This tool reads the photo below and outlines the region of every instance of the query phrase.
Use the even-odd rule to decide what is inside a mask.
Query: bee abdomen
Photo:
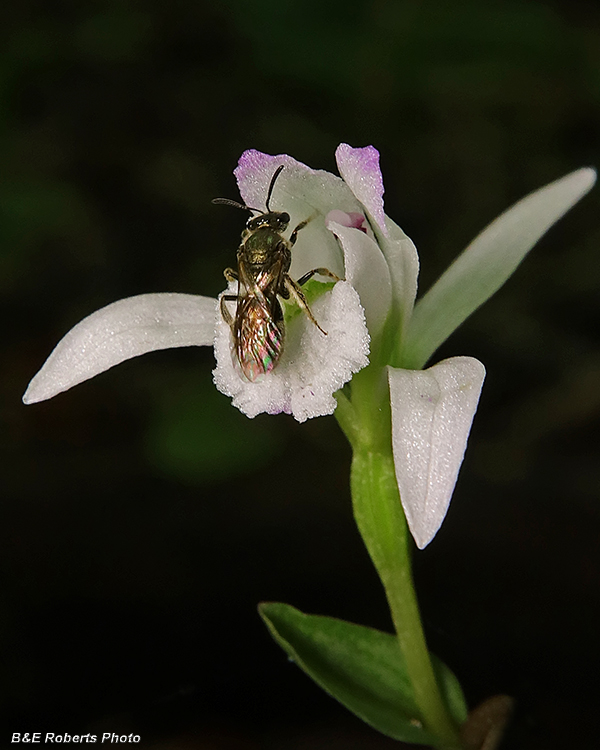
[[[284,336],[283,323],[278,321],[254,299],[240,319],[236,339],[236,354],[243,374],[249,382],[254,382],[260,377],[272,371],[280,359],[283,350]]]

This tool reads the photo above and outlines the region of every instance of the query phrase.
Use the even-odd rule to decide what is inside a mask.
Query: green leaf
[[[424,729],[415,703],[413,691],[396,637],[378,630],[328,617],[305,614],[284,603],[264,603],[259,606],[259,612],[275,640],[287,653],[317,684],[360,718],[384,734],[405,742],[428,745],[435,743],[435,737]],[[433,662],[435,672],[450,713],[458,725],[467,718],[467,708],[458,680],[446,666],[434,657]]]
[[[405,345],[396,366],[411,369],[420,369],[440,345],[465,319],[498,290],[512,274],[528,252],[545,232],[591,189],[596,179],[595,170],[584,167],[530,194],[503,213],[478,235],[415,306]]]

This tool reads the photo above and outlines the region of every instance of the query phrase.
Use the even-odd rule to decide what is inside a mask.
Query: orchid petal
[[[387,236],[377,232],[377,241],[387,262],[392,281],[393,297],[394,306],[398,313],[399,319],[398,329],[396,333],[396,347],[398,348],[404,339],[410,323],[417,291],[417,287],[419,268],[419,257],[415,245],[399,226],[386,216]]]
[[[591,189],[596,179],[595,170],[584,167],[532,193],[508,209],[479,234],[416,305],[401,361],[402,367],[421,368],[444,340],[475,310],[502,286],[542,235]]]
[[[385,216],[383,200],[384,186],[379,164],[379,152],[372,146],[361,148],[353,148],[347,144],[341,144],[336,151],[336,159],[340,173],[368,214],[379,245],[387,262],[391,274],[394,306],[398,315],[398,327],[395,331],[396,342],[401,341],[410,321],[416,295],[419,266],[419,259],[415,246],[407,236],[392,220]]]
[[[387,263],[375,241],[360,229],[343,226],[335,221],[327,220],[325,225],[340,240],[344,253],[344,263],[346,271],[346,279],[357,291],[366,316],[367,324],[372,337],[377,335],[381,330],[390,311],[392,297],[391,280]]]
[[[477,406],[486,370],[478,360],[468,357],[455,357],[439,363],[425,371],[406,370],[388,367],[392,414],[392,440],[396,477],[402,503],[409,527],[418,547],[422,549],[432,540],[445,517],[463,458],[471,425]]]
[[[311,310],[327,334],[326,336],[300,311],[287,326],[285,346],[277,367],[254,382],[245,381],[232,357],[230,330],[223,320],[218,320],[215,341],[215,356],[218,364],[213,373],[215,384],[221,392],[233,398],[233,404],[250,418],[264,412],[272,414],[284,412],[293,415],[297,421],[302,422],[309,418],[333,413],[336,407],[335,393],[357,372],[368,364],[369,334],[365,324],[364,315],[357,292],[347,282],[338,282],[332,290],[323,294],[311,304]]]
[[[336,150],[336,160],[340,174],[358,200],[365,208],[370,216],[377,224],[382,233],[387,236],[388,231],[386,227],[383,200],[384,189],[383,180],[379,164],[379,152],[372,145],[361,148],[354,148],[342,142]]]
[[[270,155],[254,150],[248,150],[243,153],[234,172],[245,204],[262,211],[266,208],[265,203],[271,181],[277,167],[283,164],[285,168],[277,178],[270,201],[271,210],[289,212],[291,219],[290,226],[293,230],[300,222],[308,220],[308,224],[298,234],[298,240],[294,248],[292,265],[290,273],[293,278],[298,278],[313,268],[325,267],[343,278],[344,273],[341,252],[335,239],[325,227],[325,217],[330,210],[338,209],[348,213],[363,213],[362,207],[343,180],[323,170],[314,170],[286,155]]]
[[[169,293],[139,295],[115,302],[89,315],[66,334],[52,352],[41,369],[32,380],[23,398],[24,403],[29,404],[48,399],[126,360],[154,350],[187,346],[211,345],[214,337],[216,300],[196,295]]]

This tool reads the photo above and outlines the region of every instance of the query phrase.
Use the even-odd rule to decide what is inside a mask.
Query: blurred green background
[[[339,142],[376,146],[381,153],[388,212],[414,240],[421,254],[421,290],[425,290],[473,236],[514,200],[580,166],[600,164],[600,5],[590,2],[461,2],[390,0],[235,0],[229,3],[149,0],[7,0],[0,11],[0,298],[2,320],[0,586],[0,691],[5,745],[14,731],[135,732],[155,747],[266,750],[389,748],[400,746],[368,729],[310,683],[272,643],[254,611],[259,600],[280,600],[317,612],[390,629],[382,592],[352,523],[348,490],[349,448],[330,417],[299,425],[284,415],[246,420],[211,386],[212,352],[195,348],[156,353],[134,360],[47,403],[24,408],[19,397],[58,339],[83,316],[114,300],[142,292],[171,291],[216,295],[223,287],[222,268],[232,264],[244,217],[210,203],[214,196],[238,197],[231,171],[244,148],[289,154],[313,167],[335,171],[334,150]],[[466,353],[484,361],[489,373],[449,516],[435,541],[414,562],[429,643],[459,675],[471,705],[501,691],[517,697],[517,711],[505,748],[597,748],[600,653],[600,521],[599,422],[600,194],[597,189],[543,239],[509,284],[446,343],[436,358]]]

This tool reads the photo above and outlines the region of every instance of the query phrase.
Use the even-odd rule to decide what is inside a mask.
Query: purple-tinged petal
[[[251,149],[243,152],[234,171],[240,192],[245,204],[261,211],[266,211],[266,199],[270,183],[275,172],[279,166],[285,165],[284,172],[293,171],[298,175],[307,174],[315,174],[315,171],[290,156],[283,154],[271,155]],[[277,186],[278,192],[286,181],[281,182],[283,175],[279,175]]]
[[[409,527],[418,547],[423,549],[436,534],[446,514],[466,447],[468,437],[485,375],[485,368],[478,360],[468,357],[453,357],[423,371],[388,368],[392,416],[392,443],[396,475],[401,499]]]
[[[340,174],[355,196],[365,208],[370,216],[377,224],[383,234],[388,235],[385,219],[383,200],[384,188],[382,176],[379,164],[379,152],[371,145],[361,148],[354,148],[342,142],[336,150],[336,160]]]
[[[243,153],[234,172],[243,199],[248,206],[265,211],[269,186],[278,166],[285,165],[275,183],[270,202],[271,210],[289,212],[291,219],[289,233],[301,222],[308,220],[308,224],[298,233],[298,241],[294,247],[291,277],[297,278],[316,267],[326,267],[339,276],[344,276],[341,252],[333,236],[325,229],[325,217],[331,210],[336,209],[349,213],[361,213],[363,209],[344,181],[338,177],[323,170],[314,170],[286,155],[281,154],[273,156],[254,150],[249,150]]]
[[[31,382],[23,398],[24,403],[28,404],[46,400],[126,360],[154,350],[187,346],[212,345],[214,336],[216,300],[196,295],[169,293],[139,295],[115,302],[93,313],[81,321],[62,338]]]

